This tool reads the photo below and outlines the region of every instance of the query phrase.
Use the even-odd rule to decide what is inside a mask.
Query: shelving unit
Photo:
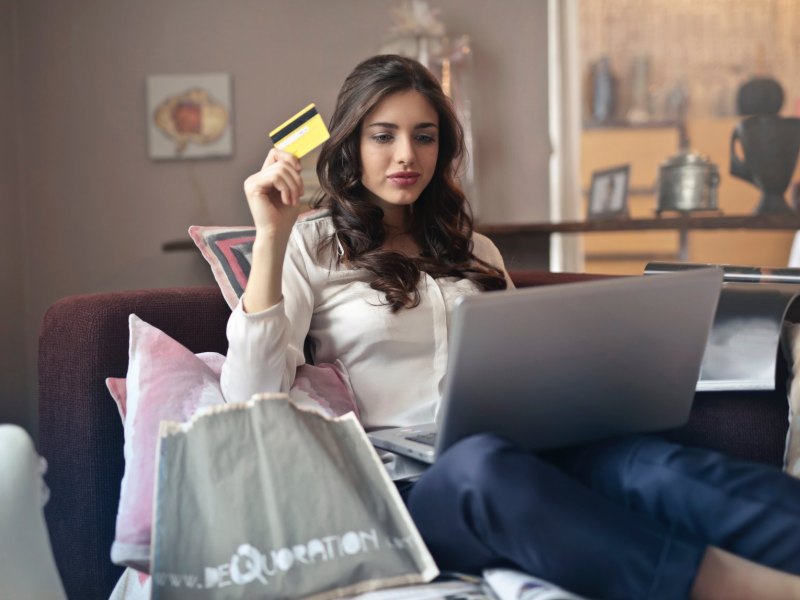
[[[592,172],[623,164],[631,164],[629,207],[631,220],[654,219],[657,204],[656,185],[660,164],[678,151],[682,134],[686,136],[691,149],[707,156],[718,166],[721,180],[718,190],[720,218],[748,218],[758,203],[760,192],[753,186],[729,175],[730,137],[739,117],[714,119],[689,119],[683,129],[677,123],[658,123],[642,126],[629,126],[622,124],[585,128],[582,134],[582,187],[588,191]],[[628,274],[639,274],[650,260],[680,260],[692,262],[736,264],[758,266],[786,266],[794,234],[790,226],[766,231],[751,227],[751,231],[731,232],[729,227],[719,227],[712,231],[696,231],[697,227],[675,229],[617,228],[583,237],[586,272]]]
[[[491,238],[497,245],[506,260],[509,269],[547,269],[549,264],[549,236],[554,233],[585,235],[586,239],[609,235],[640,235],[660,233],[678,236],[682,233],[690,236],[707,235],[725,235],[735,241],[754,236],[787,236],[791,239],[800,228],[800,213],[784,215],[689,216],[628,219],[511,225],[487,225],[477,228],[481,232]],[[784,266],[789,253],[787,248],[787,255],[777,264],[754,265],[750,262],[741,262],[737,256],[722,260],[704,259],[693,251],[689,252],[688,261],[760,266]],[[643,258],[641,267],[638,271],[628,270],[626,274],[641,274],[647,262],[665,260],[649,249]],[[667,260],[678,260],[676,248],[675,257]]]

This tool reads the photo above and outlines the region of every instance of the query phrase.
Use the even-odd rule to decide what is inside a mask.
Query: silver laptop
[[[374,446],[430,463],[458,440],[482,432],[496,432],[526,449],[537,450],[587,442],[620,434],[661,430],[682,426],[688,421],[707,338],[712,324],[722,284],[722,269],[710,268],[668,274],[592,281],[480,294],[461,298],[455,307],[451,327],[449,361],[442,401],[436,424],[379,430],[368,434]]]

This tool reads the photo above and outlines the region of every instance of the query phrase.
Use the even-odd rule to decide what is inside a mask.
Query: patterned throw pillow
[[[244,291],[250,271],[253,244],[255,237],[255,227],[229,227],[191,226],[189,230],[189,234],[211,267],[213,275],[228,305],[233,309]]]
[[[189,234],[211,267],[213,275],[228,305],[233,310],[244,291],[250,271],[253,244],[255,237],[255,228],[240,226],[225,227],[219,226],[190,226]],[[313,219],[327,211],[323,208],[310,210],[299,215],[298,221]]]

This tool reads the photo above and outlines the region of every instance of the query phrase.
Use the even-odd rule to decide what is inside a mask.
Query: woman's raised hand
[[[282,272],[285,253],[292,228],[300,212],[299,200],[303,192],[300,161],[292,154],[273,148],[269,153],[260,171],[247,178],[244,183],[244,189],[256,229],[250,274],[243,297],[243,307],[246,312],[258,312],[277,304],[282,296]]]
[[[304,189],[301,174],[301,164],[298,158],[287,152],[273,148],[268,154],[260,171],[248,177],[244,183],[244,189],[257,232],[269,235],[279,235],[287,237],[300,211],[299,201]]]

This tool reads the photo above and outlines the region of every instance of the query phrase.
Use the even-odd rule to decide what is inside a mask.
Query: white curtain
[[[578,0],[548,0],[548,36],[549,126],[551,145],[550,168],[550,220],[554,222],[581,220],[580,149],[581,119],[580,115],[581,87],[579,44]],[[552,234],[550,241],[550,270],[582,272],[584,266],[582,239],[579,234]]]

